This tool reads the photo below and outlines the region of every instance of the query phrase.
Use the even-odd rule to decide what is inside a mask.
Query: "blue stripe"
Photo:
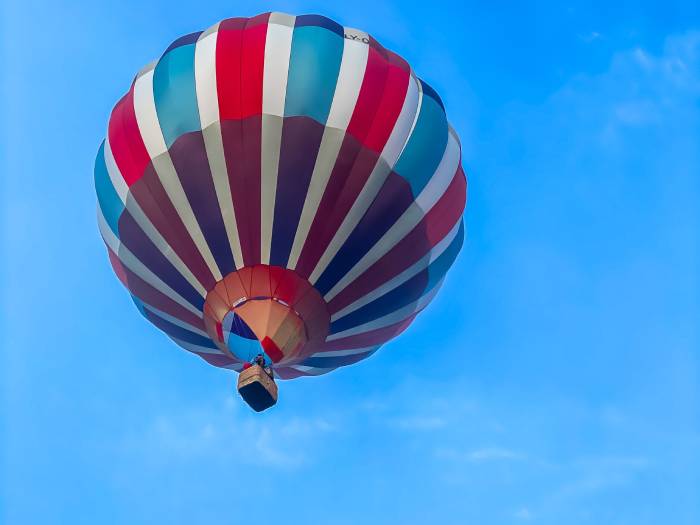
[[[172,43],[170,45],[163,54],[164,55],[170,51],[174,49],[182,46],[196,43],[198,39],[202,32],[197,32],[182,36],[177,39]]]
[[[424,96],[427,95],[434,99],[440,106],[444,112],[445,110],[444,105],[440,97],[436,91],[422,79],[419,79],[421,83]]]
[[[410,184],[414,197],[418,196],[427,183],[433,176],[444,154],[448,138],[448,125],[444,111],[440,104],[427,93],[423,94],[420,112],[416,125],[406,146],[393,170],[406,179]]]
[[[200,129],[200,124],[195,85],[194,66],[195,44],[188,44],[173,48],[164,54],[159,61],[154,70],[153,85],[155,103],[159,122],[168,149],[182,134]]]
[[[380,347],[377,347],[365,353],[343,356],[337,356],[327,357],[317,356],[308,358],[301,363],[302,366],[306,366],[318,368],[335,368],[350,365],[358,362],[372,355]]]
[[[150,310],[146,308],[146,317],[157,327],[170,336],[181,341],[212,349],[218,349],[211,339],[203,336],[181,327],[164,319]]]
[[[296,17],[295,22],[295,27],[311,26],[315,26],[324,28],[337,34],[342,37],[344,36],[344,28],[336,22],[324,16],[315,14],[309,14],[307,15],[301,15]]]
[[[162,280],[172,289],[196,308],[202,310],[204,305],[204,298],[200,294],[147,236],[132,216],[127,210],[120,218],[120,228],[122,232],[122,244],[131,251],[137,259]]]
[[[453,263],[461,248],[463,241],[463,223],[458,233],[444,252],[425,269],[401,285],[362,307],[331,323],[330,330],[331,335],[366,323],[392,313],[418,300],[432,290],[444,276]]]
[[[139,311],[144,317],[150,321],[150,320],[146,311],[146,308],[144,303],[141,299],[136,296],[130,293],[132,300]]]
[[[308,116],[323,124],[327,121],[336,86],[344,45],[344,38],[336,33],[325,28],[313,25],[297,26],[293,32],[285,105],[285,116]]]
[[[464,223],[460,217],[460,226],[457,234],[443,254],[429,266],[429,281],[426,290],[428,291],[433,289],[441,279],[443,279],[447,272],[453,264],[460,251],[463,244],[464,236]]]
[[[100,208],[107,223],[115,235],[119,238],[119,234],[118,221],[124,210],[124,206],[109,177],[105,161],[104,152],[105,141],[103,141],[99,149],[95,162],[94,174],[96,191]]]
[[[407,182],[401,177],[391,172],[377,196],[361,220],[314,285],[324,296],[339,280],[343,278],[358,261],[366,254],[397,221],[413,201],[411,189]]]

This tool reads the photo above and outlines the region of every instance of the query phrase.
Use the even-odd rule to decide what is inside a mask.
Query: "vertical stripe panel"
[[[161,130],[155,103],[153,87],[154,70],[151,69],[143,74],[136,80],[134,89],[137,121],[151,158],[153,167],[164,190],[186,228],[189,235],[206,263],[209,270],[216,280],[220,280],[222,276],[188,200],[183,187],[167,150]]]
[[[195,45],[192,43],[173,48],[165,53],[158,62],[153,71],[153,95],[159,123],[167,147],[170,148],[179,137],[189,132],[200,130],[200,124],[195,85],[194,64]],[[193,42],[199,33],[191,35]]]
[[[335,164],[345,136],[345,131],[353,114],[363,81],[367,64],[369,46],[363,42],[346,39],[333,100],[329,116],[319,150],[292,247],[288,263],[288,268],[295,268],[301,251],[317,212],[320,201],[324,193]]]
[[[364,215],[379,192],[410,135],[413,124],[420,106],[420,92],[418,83],[412,77],[401,111],[390,136],[381,154],[382,161],[376,163],[369,177],[361,188],[351,207],[343,217],[339,226],[333,230],[333,235],[331,240],[324,250],[309,277],[310,282],[315,283],[339,250]]]
[[[237,219],[234,211],[224,153],[219,115],[216,68],[216,52],[219,23],[210,30],[204,33],[197,42],[195,50],[195,78],[199,112],[203,138],[216,196],[230,250],[233,256],[236,269],[243,266],[242,254],[238,232]]]
[[[345,39],[337,33],[323,27],[313,26],[298,26],[302,17],[298,17],[293,35],[285,105],[285,116],[307,116],[322,124],[326,123],[333,98]]]
[[[103,141],[99,149],[95,164],[94,170],[96,191],[98,199],[98,204],[107,223],[116,236],[119,237],[119,232],[118,221],[124,210],[124,205],[111,182],[107,169],[104,156],[105,142]]]
[[[295,17],[272,12],[268,26],[264,60],[262,137],[261,180],[261,263],[269,264],[271,246],[280,149],[281,145],[283,117],[294,22]]]
[[[138,124],[134,104],[135,88],[133,84],[130,90],[117,104],[113,110],[109,121],[108,136],[119,170],[128,186],[130,186],[143,176],[144,171],[150,160],[148,152]]]

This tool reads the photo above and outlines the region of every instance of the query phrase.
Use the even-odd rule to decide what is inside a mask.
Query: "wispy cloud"
[[[252,463],[277,468],[287,469],[300,467],[311,459],[307,452],[317,446],[322,435],[336,431],[336,425],[321,417],[296,417],[289,420],[277,419],[265,419],[256,414],[249,414],[232,399],[227,399],[222,406],[207,409],[195,408],[159,415],[145,428],[129,435],[126,441],[119,445],[123,448],[140,451],[148,456],[150,460],[183,461],[214,455],[220,457],[222,461],[234,463]]]
[[[522,507],[514,512],[513,515],[516,519],[524,521],[529,521],[533,519],[533,513],[526,507]]]
[[[410,416],[397,418],[389,421],[391,425],[405,430],[414,430],[418,431],[425,430],[432,430],[444,427],[448,424],[445,418],[438,416],[432,416],[428,415],[422,416],[417,415],[415,416]]]
[[[524,455],[516,451],[510,449],[497,447],[486,447],[486,448],[464,451],[448,448],[440,448],[435,451],[435,456],[441,459],[461,461],[472,463],[481,463],[495,461],[508,461],[521,460],[526,459]]]

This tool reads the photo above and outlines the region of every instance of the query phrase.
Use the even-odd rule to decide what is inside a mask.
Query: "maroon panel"
[[[203,137],[201,131],[185,133],[178,138],[169,150],[170,155],[177,174],[197,222],[219,268],[222,276],[236,269],[213,181]]]
[[[204,330],[203,320],[159,291],[143,280],[126,267],[120,264],[122,274],[125,279],[125,285],[131,293],[144,303],[198,328]],[[117,257],[110,250],[110,258]]]
[[[194,243],[158,178],[153,166],[149,164],[143,177],[131,187],[130,192],[155,228],[159,231],[169,245],[206,289],[210,289],[215,285],[216,281]]]
[[[260,263],[260,206],[261,116],[254,116],[243,120],[228,120],[221,123],[225,157],[231,191],[231,196],[235,212],[244,265],[251,266]]]
[[[273,228],[271,241],[270,264],[286,267],[295,236],[325,127],[310,117],[285,117],[283,125],[277,181]]]
[[[373,170],[378,159],[378,154],[361,146],[354,137],[347,135],[343,142],[325,191],[317,209],[316,213],[295,269],[302,277],[308,278],[349,211]]]
[[[398,335],[408,327],[418,312],[401,322],[382,328],[375,330],[328,342],[321,351],[346,350],[368,347],[379,345],[384,343]]]
[[[443,195],[417,226],[388,252],[329,302],[328,307],[332,314],[340,310],[380,286],[405,270],[418,261],[422,257],[448,233],[460,219],[464,208],[466,196],[466,180],[460,167],[457,171],[452,181]]]

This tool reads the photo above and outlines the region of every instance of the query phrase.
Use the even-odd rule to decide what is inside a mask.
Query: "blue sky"
[[[38,2],[2,3],[1,226],[2,359],[0,363],[0,522],[11,524],[231,523],[418,524],[695,524],[700,522],[700,296],[698,242],[700,225],[700,5],[695,2],[541,2],[519,7],[503,2],[419,2],[378,0],[345,2]],[[180,350],[141,317],[112,273],[96,226],[92,165],[112,107],[140,67],[157,57],[173,39],[231,16],[253,15],[270,9],[298,13],[318,12],[370,33],[403,56],[443,97],[449,118],[460,135],[469,183],[466,244],[437,299],[401,337],[361,364],[318,378],[283,383],[280,405],[265,414],[252,414],[234,394],[234,376]]]

